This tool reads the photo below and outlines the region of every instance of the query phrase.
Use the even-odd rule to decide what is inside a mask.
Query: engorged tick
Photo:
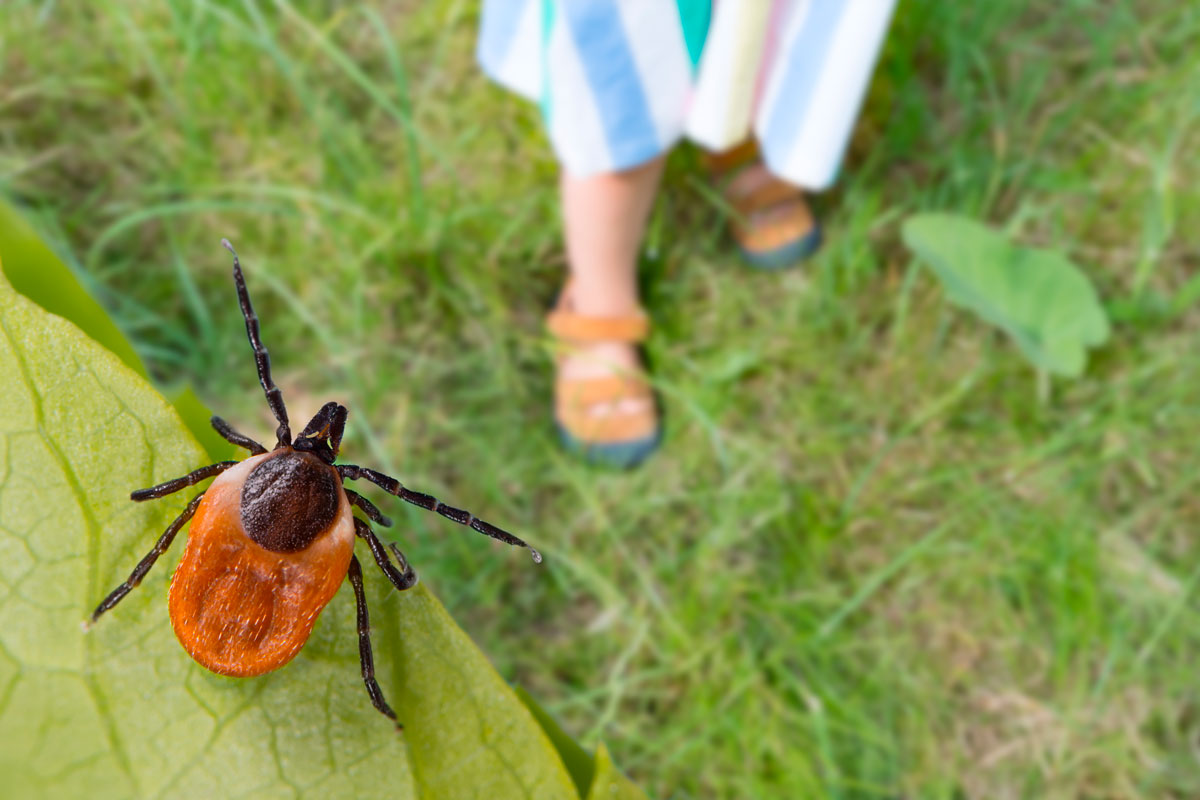
[[[162,497],[218,475],[208,489],[196,495],[124,581],[104,599],[90,616],[93,623],[137,586],[187,522],[192,519],[185,550],[169,587],[169,616],[178,639],[194,660],[215,673],[238,677],[262,675],[288,663],[306,643],[316,619],[348,575],[355,595],[362,677],[373,706],[395,722],[396,716],[385,700],[375,677],[361,567],[353,552],[356,536],[365,540],[377,565],[398,590],[410,589],[418,581],[415,573],[395,544],[383,545],[366,522],[350,513],[355,505],[371,520],[386,527],[392,524],[369,500],[342,486],[343,479],[365,479],[403,500],[439,514],[487,536],[512,545],[529,547],[524,541],[460,509],[447,506],[432,496],[407,489],[397,480],[372,469],[336,462],[348,411],[336,402],[326,403],[293,441],[281,392],[272,380],[269,361],[237,255],[228,241],[221,242],[234,255],[233,275],[260,381],[278,425],[272,452],[214,415],[210,423],[222,437],[252,454],[244,460],[219,462],[163,484],[131,493],[134,502]],[[542,561],[539,552],[530,548],[535,563]]]

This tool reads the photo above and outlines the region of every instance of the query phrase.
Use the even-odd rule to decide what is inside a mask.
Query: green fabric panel
[[[549,126],[552,110],[548,64],[548,51],[549,41],[555,20],[556,10],[555,0],[542,0],[542,67],[541,96],[540,105],[544,120]]]
[[[676,0],[677,7],[685,41],[694,74],[697,69],[706,39],[711,19],[712,7],[712,0]]]

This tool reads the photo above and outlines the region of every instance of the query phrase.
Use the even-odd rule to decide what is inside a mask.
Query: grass
[[[546,413],[551,377],[538,323],[561,279],[553,164],[534,110],[485,82],[472,62],[477,3],[376,2],[371,11],[329,2],[18,2],[0,15],[0,190],[21,200],[48,237],[110,308],[165,385],[189,380],[217,412],[261,433],[270,430],[252,375],[219,237],[228,235],[243,253],[279,376],[297,418],[333,397],[352,407],[349,452],[520,532],[548,554],[543,570],[416,514],[403,514],[405,550],[482,647],[589,745],[606,739],[620,764],[656,797],[1184,798],[1197,796],[1200,510],[1197,234],[1200,229],[1200,8],[1167,0],[985,4],[911,0],[900,7],[838,188],[819,199],[829,243],[808,268],[783,275],[759,275],[736,264],[689,150],[672,157],[644,275],[656,329],[649,349],[667,409],[667,444],[645,469],[621,475],[589,470],[558,451]],[[1015,346],[952,307],[899,243],[898,224],[909,212],[947,208],[992,222],[1024,242],[1059,247],[1085,266],[1106,300],[1116,331],[1081,380],[1055,383],[1045,401]]]

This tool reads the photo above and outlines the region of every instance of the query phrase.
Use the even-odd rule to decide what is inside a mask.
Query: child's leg
[[[635,268],[641,241],[662,173],[664,158],[660,157],[633,169],[614,173],[603,173],[583,178],[573,178],[564,171],[561,183],[561,193],[567,253],[575,289],[574,302],[581,313],[598,316],[626,315],[637,306]]]
[[[662,173],[664,157],[626,171],[575,178],[563,172],[561,190],[565,239],[572,283],[571,301],[574,311],[582,315],[598,317],[627,317],[639,307],[636,278],[637,256]],[[574,379],[595,377],[639,369],[637,353],[631,345],[615,342],[602,342],[591,345],[566,359],[561,366],[563,377]],[[626,400],[614,407],[596,409],[596,413],[626,413],[640,410],[645,404],[645,400]]]

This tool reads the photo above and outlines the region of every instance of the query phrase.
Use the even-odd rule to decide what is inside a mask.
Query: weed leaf
[[[612,760],[605,746],[601,744],[598,748],[595,760],[595,773],[587,800],[646,800],[646,795],[618,770]]]
[[[0,488],[0,699],[0,772],[30,789],[30,797],[232,797],[248,792],[266,798],[311,789],[313,796],[563,798],[579,797],[561,761],[535,719],[423,585],[402,594],[388,593],[373,604],[376,654],[398,653],[400,681],[382,681],[408,730],[403,737],[371,706],[360,678],[353,600],[346,586],[324,612],[312,640],[296,660],[276,673],[250,680],[222,679],[193,663],[175,640],[166,616],[165,591],[182,543],[124,601],[85,634],[80,623],[99,600],[124,577],[184,503],[184,495],[142,505],[129,501],[128,492],[187,472],[204,462],[204,453],[163,398],[114,356],[69,323],[43,311],[0,280],[0,374],[7,376],[0,397],[0,435],[4,480]]]
[[[529,800],[575,800],[579,796],[561,759],[534,717],[442,607],[420,583],[398,597],[399,642],[403,645],[395,649],[400,661],[398,705],[404,724],[420,798],[525,798]]]
[[[554,745],[576,784],[580,797],[589,798],[608,798],[612,800],[646,800],[646,795],[627,778],[616,769],[603,742],[598,748],[594,759],[586,754],[582,747],[567,735],[553,718],[522,688],[518,687],[516,691],[519,698],[529,709]]]
[[[184,543],[178,540],[139,586],[85,634],[80,625],[97,602],[125,577],[195,490],[148,503],[132,503],[128,492],[186,473],[207,462],[205,453],[171,406],[129,366],[77,327],[14,291],[0,265],[0,600],[0,767],[5,797],[253,797],[524,798],[575,800],[584,795],[563,761],[569,753],[574,771],[582,751],[559,730],[550,731],[499,675],[423,584],[400,594],[370,569],[368,587],[379,682],[407,729],[402,735],[370,705],[360,677],[353,594],[345,585],[323,613],[307,646],[293,662],[270,675],[244,680],[219,677],[196,665],[176,642],[167,618],[165,592]],[[589,785],[614,786],[610,798],[644,798],[613,768],[602,747]]]
[[[515,690],[519,699],[525,704],[555,748],[574,782],[580,797],[585,797],[591,785],[594,772],[593,760],[584,749],[564,732],[555,719],[532,698],[524,688],[516,686]]]
[[[921,214],[909,218],[903,225],[903,240],[940,279],[950,300],[975,312],[986,321],[1006,331],[1037,369],[1075,378],[1085,370],[1087,349],[1102,344],[1109,336],[1109,323],[1093,285],[1079,268],[1057,251],[1022,247],[1009,243],[1002,235],[968,218],[943,214]]]

